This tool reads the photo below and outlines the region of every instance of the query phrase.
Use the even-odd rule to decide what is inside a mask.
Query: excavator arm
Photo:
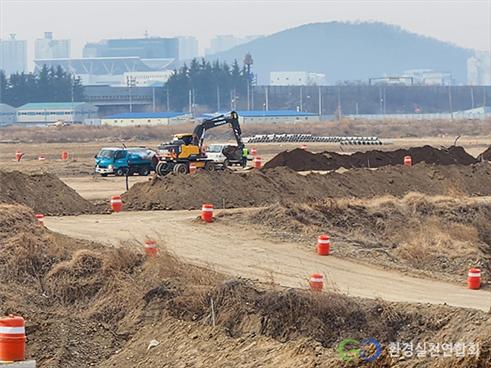
[[[193,144],[199,146],[201,152],[201,150],[204,142],[206,131],[213,128],[228,124],[230,124],[231,128],[232,128],[237,145],[240,150],[244,149],[244,144],[242,140],[241,135],[242,134],[237,112],[233,111],[226,115],[221,115],[214,117],[210,119],[206,119],[202,122],[196,126],[193,132]]]

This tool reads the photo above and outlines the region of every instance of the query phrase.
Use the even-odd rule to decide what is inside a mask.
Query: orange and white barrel
[[[9,316],[0,318],[0,362],[5,361],[3,362],[21,361],[25,360],[25,344],[26,340],[25,329],[25,322],[23,318],[19,316],[9,315]]]
[[[45,159],[45,157],[41,155],[38,157],[39,162],[40,161],[44,161]]]
[[[256,148],[252,147],[250,152],[252,156],[256,156],[257,152]]]
[[[478,268],[470,268],[468,272],[467,282],[468,284],[468,288],[471,289],[480,289],[481,281],[481,270]]]
[[[412,166],[412,157],[408,155],[406,156],[404,156],[404,166]]]
[[[144,243],[144,248],[145,254],[149,257],[155,257],[157,254],[158,249],[157,248],[157,244],[155,240],[147,239]]]
[[[316,247],[318,255],[326,256],[330,254],[330,239],[328,235],[327,234],[323,234],[318,237],[317,243],[317,247]]]
[[[17,162],[20,162],[24,154],[24,152],[23,154],[20,150],[16,150],[15,154],[15,158]]]
[[[196,173],[197,172],[197,168],[195,163],[190,163],[189,166],[189,172],[191,175]]]
[[[310,276],[309,285],[310,283],[310,288],[312,291],[316,291],[319,292],[323,290],[324,286],[324,279],[323,275],[318,273],[315,273]]]
[[[36,214],[35,216],[37,220],[37,225],[42,226],[44,226],[44,217],[46,217],[42,214]]]
[[[305,150],[307,149],[307,145],[306,144],[302,144],[300,147],[300,149]]]
[[[213,222],[213,205],[211,204],[203,204],[202,207],[201,219],[206,222]]]
[[[261,169],[262,165],[262,160],[260,156],[256,156],[254,159],[254,168],[257,169]]]
[[[110,203],[112,211],[117,213],[121,211],[123,206],[121,196],[117,195],[119,196],[112,196],[110,200]]]
[[[68,160],[69,156],[69,153],[66,151],[62,151],[61,154],[61,160],[65,161]]]

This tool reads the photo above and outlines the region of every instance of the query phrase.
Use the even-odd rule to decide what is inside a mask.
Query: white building
[[[108,116],[101,119],[101,125],[118,126],[149,126],[168,125],[172,125],[189,122],[191,118],[190,114],[178,112],[137,112],[135,113],[124,113]]]
[[[0,40],[0,70],[3,70],[8,77],[10,74],[26,72],[27,70],[27,42],[24,40],[18,40],[15,38],[15,34],[10,34],[10,38],[6,40]]]
[[[178,36],[179,46],[179,60],[190,60],[199,56],[199,45],[198,41],[195,37],[189,36]]]
[[[468,85],[491,85],[491,54],[487,52],[476,52],[475,55],[467,60],[467,81]]]
[[[90,104],[83,102],[61,102],[59,103],[29,103],[22,106],[17,109],[17,123],[36,124],[42,124],[59,122],[76,123],[82,123],[86,119],[90,119],[97,118],[97,114],[98,108]]]
[[[297,86],[320,85],[327,85],[327,79],[325,74],[316,73],[312,73],[304,71],[280,71],[276,72],[270,72],[270,85],[275,86]]]
[[[0,103],[0,125],[5,125],[14,124],[16,121],[16,109],[13,107],[9,105],[2,103]]]
[[[142,87],[163,86],[172,75],[174,74],[174,70],[167,70],[163,71],[157,71],[135,72],[124,72],[124,79],[127,85],[131,85],[137,87]]]
[[[431,69],[412,69],[410,70],[405,70],[401,77],[412,78],[413,80],[413,84],[420,85],[452,85],[452,78],[451,73],[447,72],[435,71]]]

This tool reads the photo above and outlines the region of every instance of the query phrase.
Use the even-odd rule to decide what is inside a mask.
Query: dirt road
[[[196,221],[199,211],[155,211],[151,212],[127,212],[109,215],[86,215],[74,217],[51,217],[46,219],[46,225],[52,230],[71,236],[116,245],[123,240],[136,240],[135,246],[139,246],[146,237],[153,237],[186,261],[206,266],[234,276],[240,276],[267,282],[273,281],[288,287],[306,287],[308,276],[313,272],[323,272],[327,280],[327,290],[336,290],[350,295],[371,298],[381,298],[393,301],[440,304],[444,303],[455,306],[478,309],[488,311],[491,306],[491,292],[482,290],[474,291],[465,288],[464,284],[460,285],[415,278],[391,271],[384,270],[331,256],[321,257],[297,244],[281,242],[274,242],[264,239],[252,229],[248,230],[238,225],[236,229],[222,224],[218,221],[212,224],[204,224]]]

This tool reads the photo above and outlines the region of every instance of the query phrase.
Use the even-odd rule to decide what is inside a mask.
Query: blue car
[[[95,157],[95,172],[105,176],[112,174],[119,176],[138,174],[145,177],[155,170],[155,166],[158,162],[158,158],[155,151],[144,148],[119,148],[111,147],[109,148],[102,148]]]

